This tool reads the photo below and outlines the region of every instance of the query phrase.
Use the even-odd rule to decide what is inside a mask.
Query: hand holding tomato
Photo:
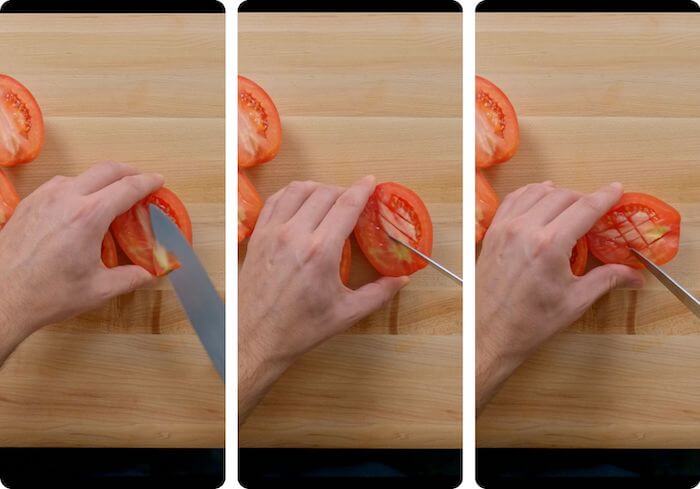
[[[645,282],[640,272],[624,265],[612,264],[596,267],[581,277],[573,274],[570,259],[573,247],[622,196],[621,184],[608,185],[589,195],[583,195],[573,191],[556,187],[548,182],[523,187],[508,195],[498,209],[483,242],[481,253],[476,265],[476,296],[477,410],[484,405],[508,376],[546,340],[575,321],[601,296],[616,287],[640,288]]]
[[[405,277],[383,277],[356,290],[349,289],[342,283],[339,268],[346,240],[353,230],[375,186],[374,177],[366,177],[346,190],[313,182],[293,182],[269,198],[262,209],[248,245],[246,258],[239,275],[239,405],[242,421],[268,388],[287,367],[301,355],[384,305],[409,279]]]
[[[154,279],[147,271],[136,265],[108,268],[102,261],[103,244],[110,245],[106,234],[111,222],[141,199],[163,185],[163,177],[153,174],[139,174],[134,169],[120,163],[100,163],[74,178],[54,177],[20,202],[11,218],[0,232],[0,276],[4,277],[0,283],[0,337],[0,362],[25,338],[44,325],[59,321],[96,307],[108,299],[148,284]]]

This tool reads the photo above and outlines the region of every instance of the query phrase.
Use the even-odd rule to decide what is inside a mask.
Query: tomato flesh
[[[507,161],[515,154],[519,144],[519,126],[515,110],[507,96],[495,85],[484,77],[476,76],[476,119],[475,123],[476,135],[476,164],[477,168],[483,168]]]
[[[433,234],[432,222],[426,207],[418,195],[411,190],[397,183],[390,182],[377,185],[359,219],[354,231],[359,247],[370,263],[381,274],[387,276],[399,276],[411,274],[427,265],[425,261],[405,247],[389,237],[392,236],[412,246],[427,255],[431,255]]]
[[[351,266],[351,244],[349,238],[345,240],[342,252],[341,260],[340,265],[340,277],[343,284],[347,286],[349,282]]]
[[[277,155],[281,142],[281,123],[277,109],[271,98],[259,85],[244,77],[238,75],[238,163],[240,167],[248,168],[269,161]]]
[[[676,256],[679,245],[681,215],[670,205],[652,196],[640,193],[625,193],[617,204],[610,209],[594,226],[586,235],[591,253],[603,263],[618,263],[642,269],[643,265],[628,249],[633,248],[658,265],[666,263]]]
[[[40,152],[44,141],[44,123],[41,111],[31,92],[18,81],[6,75],[0,75],[0,166],[8,167],[30,162],[36,158]]]
[[[176,258],[170,253],[156,240],[152,230],[148,205],[153,204],[160,208],[180,229],[188,241],[192,244],[192,227],[189,215],[182,201],[170,190],[163,187],[140,201],[125,213],[117,217],[111,226],[111,230],[120,247],[133,263],[142,267],[154,275],[161,276],[166,274],[180,266]]]
[[[14,186],[2,170],[0,170],[0,230],[6,225],[20,201],[19,195],[17,193]]]
[[[262,200],[254,186],[242,170],[238,169],[238,243],[240,243],[247,237],[251,235],[257,220],[263,204]]]
[[[483,174],[477,170],[476,175],[476,216],[475,220],[476,228],[476,243],[478,244],[483,238],[486,231],[490,225],[499,205],[499,200],[495,191]]]
[[[118,259],[116,245],[112,235],[108,230],[103,239],[101,247],[101,258],[104,265],[108,268],[115,268],[118,264]]]
[[[572,249],[570,260],[570,264],[573,275],[579,276],[584,275],[588,258],[588,249],[586,237],[585,237],[580,238]]]

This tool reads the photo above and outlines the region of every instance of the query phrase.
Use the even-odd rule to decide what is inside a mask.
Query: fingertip
[[[612,182],[610,185],[611,188],[617,192],[621,193],[623,188],[623,187],[622,183],[618,182]]]

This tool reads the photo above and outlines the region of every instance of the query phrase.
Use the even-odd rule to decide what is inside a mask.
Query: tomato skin
[[[349,238],[345,240],[342,252],[341,260],[340,265],[340,277],[343,284],[347,286],[349,282],[351,266],[351,244]]]
[[[603,263],[618,263],[641,269],[645,266],[631,254],[628,247],[633,247],[656,264],[661,265],[673,259],[677,253],[679,245],[681,216],[676,209],[657,198],[643,193],[624,193],[621,198],[594,226],[586,235],[589,249],[593,255]]]
[[[142,267],[154,275],[162,276],[178,268],[179,264],[174,256],[166,251],[155,239],[151,226],[150,214],[148,208],[148,204],[154,204],[174,221],[188,241],[192,244],[192,227],[189,215],[182,201],[170,190],[163,187],[140,201],[126,212],[115,219],[110,228],[113,235],[120,247],[133,263]]]
[[[239,169],[238,172],[238,243],[240,243],[246,238],[251,235],[263,205],[262,199],[252,183],[248,178],[243,171]]]
[[[238,163],[239,167],[248,168],[272,160],[277,154],[281,145],[282,135],[281,123],[277,109],[273,101],[264,89],[251,80],[239,75],[238,80]]]
[[[116,244],[110,231],[108,230],[104,236],[101,247],[101,258],[104,265],[108,268],[115,268],[118,264],[118,260]]]
[[[429,256],[432,251],[433,229],[429,213],[419,196],[411,190],[397,183],[388,182],[377,185],[360,217],[354,230],[355,237],[361,250],[373,267],[381,274],[387,276],[396,276],[409,275],[426,266],[426,262],[409,250],[389,237],[387,233],[397,233],[398,237],[420,251]],[[391,224],[391,218],[397,225],[402,227],[404,231]]]
[[[476,76],[476,164],[477,168],[486,168],[506,161],[513,157],[519,146],[519,126],[516,112],[507,96],[494,84],[481,76]]]
[[[572,253],[570,259],[570,264],[573,275],[581,276],[585,273],[588,257],[588,246],[586,237],[584,236],[578,240],[572,250]]]
[[[0,230],[6,225],[20,201],[20,199],[13,184],[2,170],[0,170]]]
[[[476,232],[476,243],[478,244],[483,238],[486,231],[490,225],[499,205],[499,201],[498,196],[493,188],[483,174],[479,170],[476,173]]]
[[[39,106],[34,97],[28,89],[18,81],[11,77],[0,74],[0,166],[10,167],[31,162],[39,155],[44,143],[44,122],[42,113]]]

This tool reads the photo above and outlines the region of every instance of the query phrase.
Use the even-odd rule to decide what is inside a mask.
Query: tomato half
[[[116,244],[110,231],[107,231],[103,239],[101,247],[101,258],[104,265],[109,268],[115,268],[118,264],[118,260]]]
[[[361,250],[373,267],[381,274],[387,276],[399,276],[411,274],[425,267],[427,263],[405,247],[388,236],[393,236],[403,241],[429,256],[432,250],[433,230],[431,218],[423,202],[415,192],[397,183],[390,182],[378,184],[369,199],[365,208],[361,214],[354,230],[354,234]]]
[[[0,74],[0,166],[8,167],[32,161],[39,155],[44,141],[44,123],[41,111],[35,99],[28,89],[16,80],[8,76]]]
[[[476,75],[476,120],[475,124],[476,134],[476,164],[477,168],[483,168],[507,161],[515,154],[519,144],[519,126],[515,110],[507,97],[498,87],[488,80]]]
[[[476,241],[477,245],[481,240],[489,227],[499,205],[499,200],[495,191],[483,174],[477,170],[476,175]]]
[[[277,155],[281,142],[281,124],[278,112],[274,103],[267,93],[258,85],[245,77],[238,76],[238,166],[246,168],[269,161]]]
[[[263,202],[254,186],[242,170],[238,169],[238,244],[251,234],[253,230],[263,205]]]
[[[349,282],[351,266],[351,244],[349,238],[345,242],[343,247],[340,265],[340,275],[342,283],[347,286]]]
[[[572,250],[570,258],[570,264],[573,275],[579,276],[583,275],[585,271],[588,258],[588,249],[586,237],[584,236],[578,240]]]
[[[0,170],[0,230],[4,227],[12,215],[20,200],[19,196],[16,191],[15,187],[2,170]]]
[[[632,255],[628,248],[632,247],[658,265],[664,264],[674,258],[678,251],[681,215],[670,205],[652,196],[640,193],[624,193],[619,201],[608,213],[604,215],[586,235],[591,253],[603,263],[618,263],[637,268],[644,268],[642,264]]]
[[[139,202],[126,212],[115,219],[111,226],[111,230],[119,246],[133,263],[142,267],[156,276],[162,276],[179,267],[178,260],[156,241],[152,230],[148,205],[153,204],[160,208],[180,229],[188,241],[192,244],[192,227],[189,215],[182,201],[170,190],[163,187]]]

